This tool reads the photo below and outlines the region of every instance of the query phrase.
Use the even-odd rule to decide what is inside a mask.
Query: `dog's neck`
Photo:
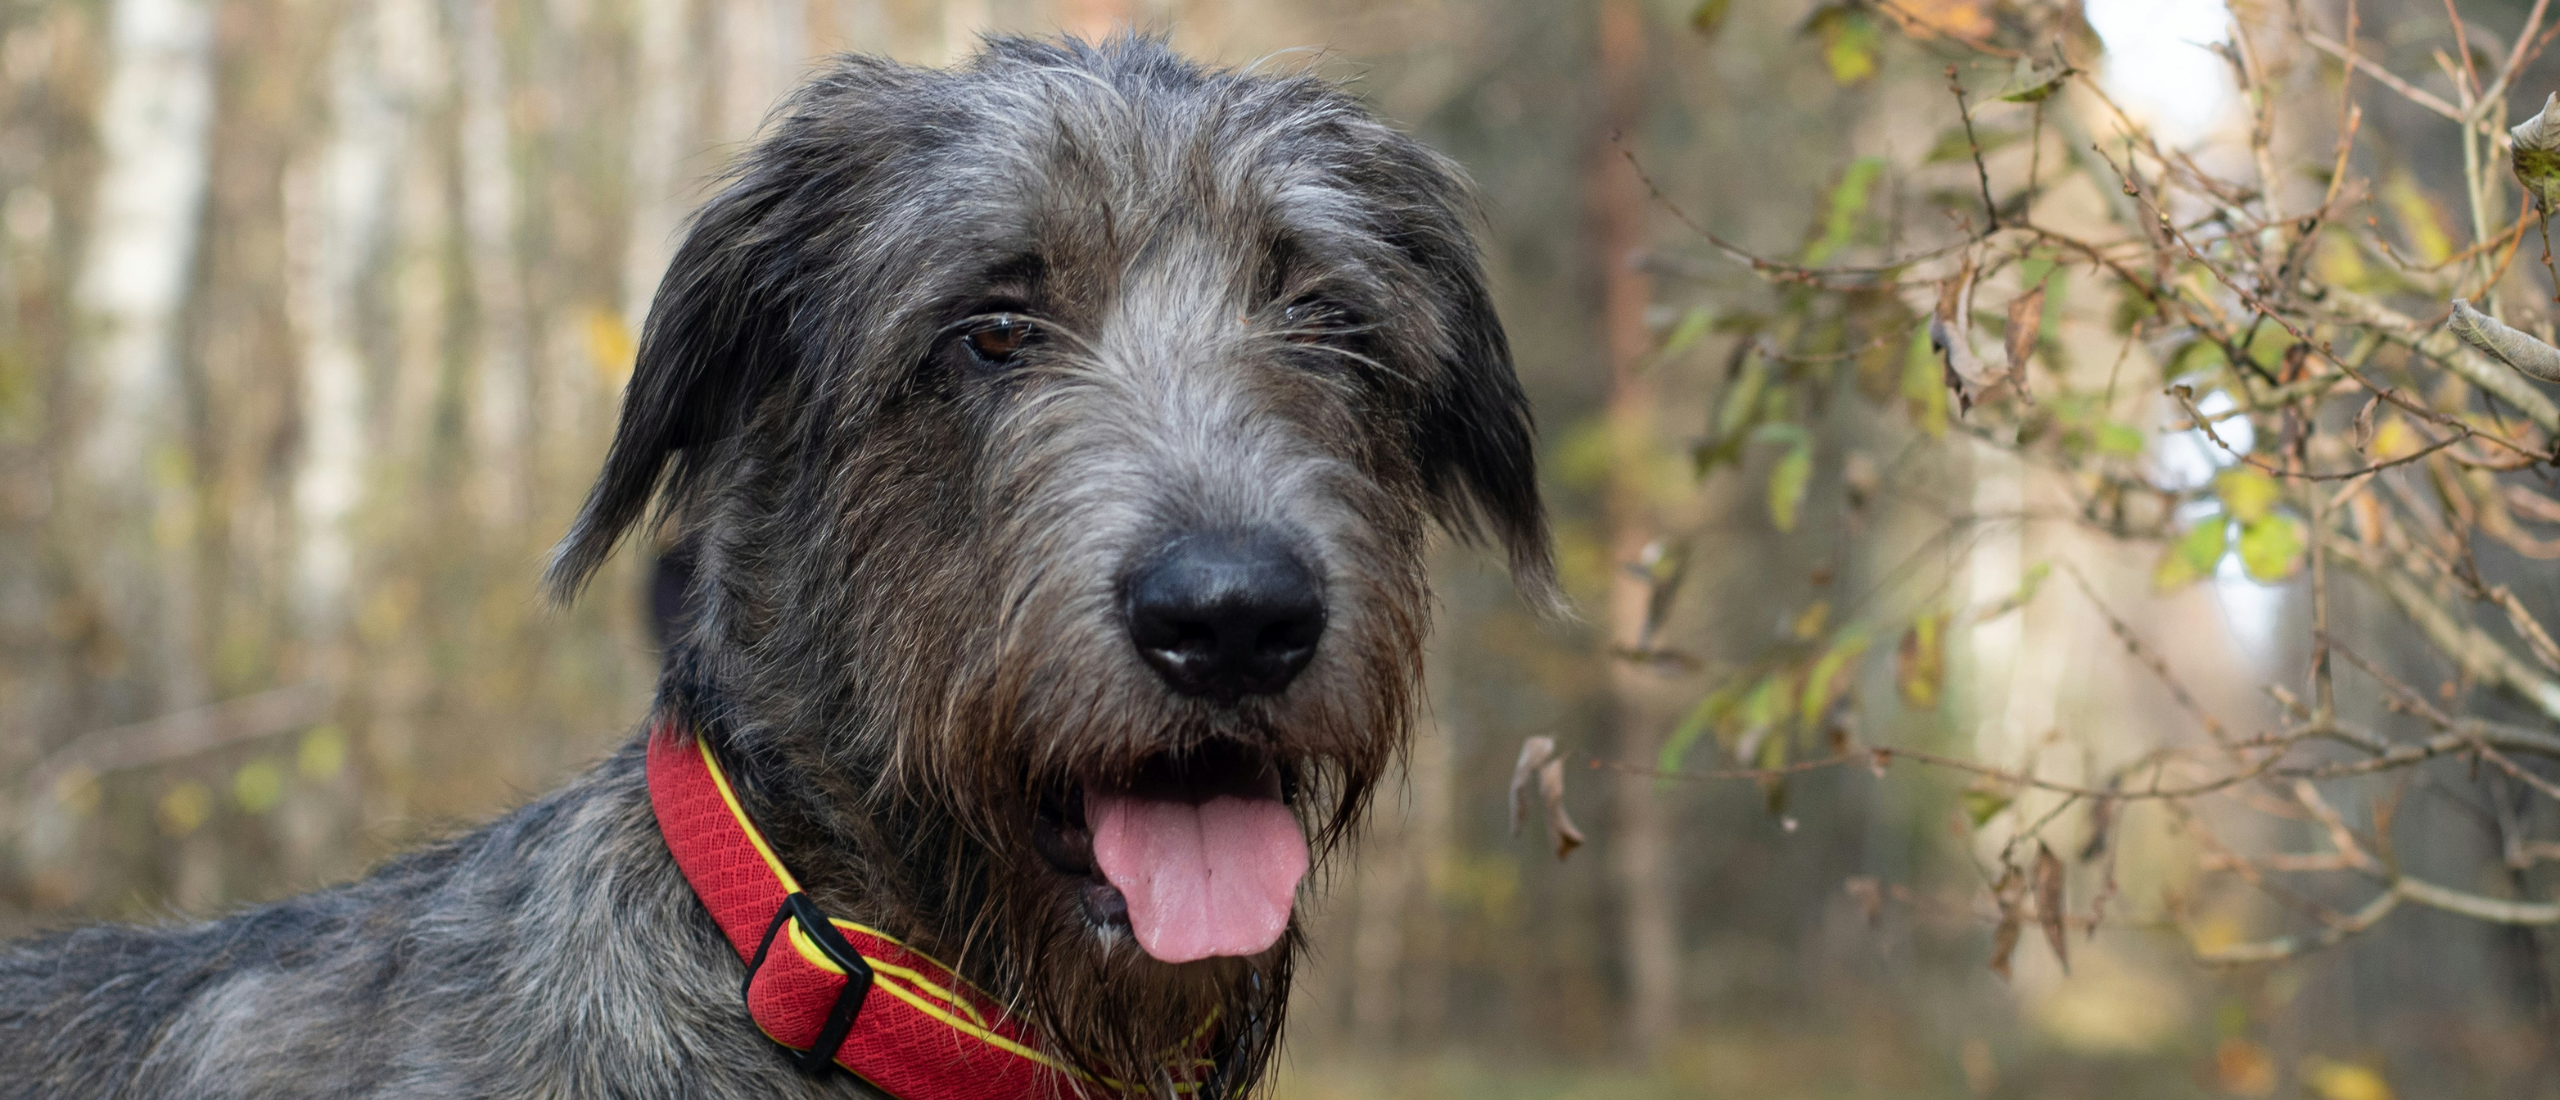
[[[936,836],[952,832],[950,823],[932,820],[907,821],[900,837],[885,836],[867,816],[843,810],[856,802],[856,794],[874,782],[886,761],[798,760],[769,745],[806,744],[806,740],[742,737],[747,720],[702,670],[703,662],[671,656],[657,709],[695,731],[724,767],[741,803],[785,865],[791,868],[815,901],[832,914],[883,929],[903,939],[957,955],[917,904],[917,857]],[[971,974],[972,980],[992,980],[994,975]]]

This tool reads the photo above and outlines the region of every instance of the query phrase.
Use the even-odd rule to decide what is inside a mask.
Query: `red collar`
[[[1052,1100],[1131,1091],[1116,1082],[1098,1080],[1047,1054],[1034,1032],[950,969],[871,927],[822,916],[747,816],[708,747],[676,720],[661,717],[650,732],[646,781],[662,834],[682,874],[749,969],[743,992],[752,1020],[806,1069],[838,1065],[899,1100]]]

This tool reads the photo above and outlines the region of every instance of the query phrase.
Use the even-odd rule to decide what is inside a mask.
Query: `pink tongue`
[[[1198,804],[1087,792],[1086,810],[1093,829],[1093,854],[1106,879],[1125,896],[1134,934],[1148,955],[1173,964],[1209,957],[1253,955],[1271,947],[1286,929],[1297,885],[1308,868],[1308,848],[1295,816],[1278,799],[1219,796]]]

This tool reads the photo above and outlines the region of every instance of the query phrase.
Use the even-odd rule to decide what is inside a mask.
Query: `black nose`
[[[1126,583],[1128,631],[1139,652],[1174,691],[1230,703],[1244,696],[1278,693],[1309,663],[1325,625],[1325,610],[1318,578],[1280,538],[1266,532],[1199,534],[1180,538],[1130,576]]]

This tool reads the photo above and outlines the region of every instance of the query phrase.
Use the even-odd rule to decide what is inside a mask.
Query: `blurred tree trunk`
[[[317,654],[336,654],[354,567],[350,525],[365,485],[364,416],[365,367],[358,336],[361,281],[381,250],[394,166],[406,142],[407,120],[386,83],[393,51],[417,47],[387,40],[378,6],[354,3],[344,12],[328,65],[329,130],[319,152],[289,177],[286,211],[292,274],[285,301],[301,347],[300,452],[293,490],[298,537],[293,593],[302,633]],[[335,677],[345,669],[318,670]]]
[[[467,0],[459,14],[460,140],[463,228],[475,306],[476,363],[469,413],[473,425],[482,518],[507,541],[517,537],[529,516],[532,413],[531,337],[526,298],[516,246],[518,177],[508,116],[512,92],[496,0]]]
[[[377,462],[383,499],[401,501],[390,524],[375,590],[366,597],[357,622],[364,663],[361,815],[370,822],[400,821],[409,814],[417,781],[420,732],[433,698],[432,637],[415,619],[434,561],[432,532],[457,520],[456,473],[471,469],[439,426],[449,411],[467,418],[458,393],[458,305],[470,271],[458,227],[460,143],[456,131],[454,10],[430,0],[379,0],[382,34],[413,121],[395,194],[397,224],[383,279],[390,332],[389,379],[380,409]]]
[[[1058,25],[1068,34],[1091,41],[1100,39],[1114,32],[1130,28],[1135,20],[1135,7],[1131,0],[1058,0]]]
[[[1409,976],[1404,965],[1407,959],[1406,920],[1414,898],[1424,839],[1416,830],[1418,802],[1422,794],[1416,781],[1380,793],[1359,858],[1358,889],[1351,940],[1352,976],[1350,982],[1352,1035],[1356,1043],[1382,1053],[1395,1049]],[[1423,734],[1419,734],[1407,768],[1420,769]]]
[[[86,365],[74,375],[85,382],[91,417],[64,499],[85,514],[70,534],[97,551],[72,557],[87,562],[130,679],[162,685],[141,704],[172,710],[204,702],[208,687],[197,661],[199,604],[194,564],[194,454],[188,446],[177,332],[194,262],[206,193],[213,95],[212,14],[204,0],[118,0],[111,13],[110,75],[97,122],[101,167],[82,270],[73,291],[75,324],[90,339]]]
[[[972,55],[976,48],[977,36],[991,29],[991,17],[988,0],[941,0],[939,7],[942,26],[941,56],[939,63],[948,64],[956,63]]]
[[[1598,69],[1602,114],[1586,171],[1587,200],[1601,280],[1601,333],[1610,373],[1606,428],[1620,456],[1611,465],[1605,503],[1612,566],[1607,623],[1613,649],[1641,648],[1652,587],[1638,574],[1652,536],[1647,468],[1655,393],[1643,370],[1653,342],[1644,316],[1651,299],[1650,279],[1633,261],[1643,246],[1647,193],[1626,157],[1627,137],[1642,115],[1647,16],[1635,0],[1603,0],[1598,9]],[[1679,960],[1669,825],[1650,776],[1622,772],[1613,781],[1616,828],[1610,838],[1610,865],[1620,893],[1623,961],[1629,993],[1627,1033],[1637,1056],[1649,1063],[1661,1053],[1676,1024]],[[1637,662],[1611,658],[1609,665],[1615,708],[1618,759],[1640,763],[1654,759],[1659,748],[1648,673]]]
[[[723,0],[713,7],[718,17],[720,79],[719,90],[718,140],[741,147],[755,136],[767,116],[784,95],[799,84],[808,54],[806,11],[801,0]]]
[[[285,213],[289,266],[285,305],[300,347],[300,451],[291,494],[297,541],[290,594],[302,664],[287,675],[325,680],[343,691],[367,679],[353,626],[353,595],[359,588],[356,520],[369,490],[398,452],[367,445],[369,391],[378,388],[398,397],[399,349],[392,347],[390,371],[369,370],[363,336],[367,279],[392,253],[392,212],[399,209],[400,161],[410,152],[419,54],[433,38],[420,0],[345,4],[326,66],[328,129],[320,149],[288,175]],[[343,782],[331,782],[283,805],[277,829],[294,875],[333,877],[353,868],[351,836],[359,825],[359,806]],[[348,696],[341,693],[337,711],[348,713]]]
[[[1438,886],[1453,859],[1457,841],[1454,821],[1456,751],[1453,730],[1438,722],[1424,722],[1410,751],[1410,798],[1414,809],[1407,822],[1404,868],[1409,908],[1419,908],[1418,923],[1427,932],[1419,950],[1409,949],[1402,954],[1406,988],[1402,1000],[1408,1045],[1439,1043],[1447,1014],[1451,961]]]
[[[673,250],[690,194],[688,166],[698,149],[699,72],[688,39],[694,9],[686,0],[636,0],[635,78],[638,93],[629,141],[631,202],[622,276],[621,321],[634,338],[641,332],[652,297]]]

